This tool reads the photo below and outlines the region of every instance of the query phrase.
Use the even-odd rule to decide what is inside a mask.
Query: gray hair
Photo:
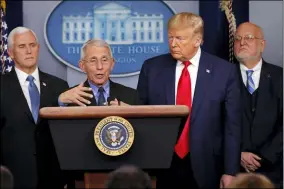
[[[82,60],[85,56],[85,52],[88,46],[91,46],[104,47],[108,48],[111,58],[113,58],[112,50],[111,49],[109,44],[103,40],[101,39],[93,39],[91,40],[87,40],[89,41],[85,42],[81,48],[81,54],[80,59]]]
[[[15,35],[24,33],[28,32],[32,32],[32,33],[36,39],[36,40],[38,44],[38,40],[36,35],[35,32],[28,28],[24,27],[18,27],[14,28],[9,34],[8,37],[8,48],[12,48],[12,47],[14,43],[14,39]]]

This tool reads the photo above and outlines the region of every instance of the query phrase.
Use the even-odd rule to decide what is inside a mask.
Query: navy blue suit
[[[219,187],[220,179],[222,174],[234,175],[239,172],[240,162],[241,119],[240,104],[240,93],[237,66],[219,58],[202,51],[199,66],[190,119],[190,159],[194,177],[199,187],[204,188],[215,187]],[[177,61],[169,53],[146,60],[142,67],[140,74],[137,88],[143,104],[150,105],[175,105],[175,73]]]

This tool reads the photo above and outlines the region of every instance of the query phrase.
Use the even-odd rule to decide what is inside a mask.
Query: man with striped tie
[[[250,172],[258,172],[264,174],[273,181],[276,186],[282,185],[283,165],[283,108],[283,69],[277,66],[268,63],[263,60],[262,55],[266,43],[262,29],[258,26],[252,23],[247,22],[240,25],[237,29],[235,37],[234,50],[235,55],[240,64],[241,91],[243,105],[242,128],[242,147],[241,164],[243,171]]]
[[[8,37],[8,52],[15,65],[10,72],[1,76],[1,125],[0,129],[1,133],[1,163],[5,166],[12,172],[14,179],[14,187],[17,188],[63,188],[64,184],[62,173],[60,170],[48,126],[43,123],[39,116],[39,109],[43,107],[52,106],[57,106],[57,100],[60,93],[69,88],[67,82],[54,76],[48,74],[41,71],[38,67],[39,50],[40,46],[35,33],[30,29],[23,27],[17,27],[12,30]]]

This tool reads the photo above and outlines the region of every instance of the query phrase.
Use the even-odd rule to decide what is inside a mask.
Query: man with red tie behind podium
[[[188,106],[191,113],[185,125],[181,128],[174,151],[173,159],[171,166],[168,170],[160,172],[157,176],[157,188],[164,188],[172,186],[174,188],[224,188],[228,186],[235,174],[239,172],[240,156],[240,135],[241,131],[240,102],[240,92],[236,66],[215,56],[209,54],[201,50],[200,46],[203,40],[203,21],[200,16],[190,13],[180,13],[173,16],[168,23],[168,37],[170,53],[151,58],[145,61],[142,67],[140,74],[137,88],[141,99],[144,104],[153,105],[168,105],[179,104]]]

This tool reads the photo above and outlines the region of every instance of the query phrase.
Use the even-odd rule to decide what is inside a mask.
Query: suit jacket
[[[137,90],[133,89],[134,88],[127,87],[118,83],[112,82],[114,81],[109,80],[110,82],[110,93],[108,101],[114,100],[115,98],[120,101],[122,101],[130,105],[137,105],[141,104],[139,96]],[[74,171],[68,174],[69,185],[75,185],[74,180],[83,180],[84,178],[84,172],[80,171]],[[91,104],[86,105],[88,106],[97,106],[97,102],[94,94],[93,93],[93,91],[91,91],[87,93],[89,93],[93,95],[93,97],[90,101],[91,101]],[[84,87],[90,87],[88,80],[87,79],[84,83]],[[70,104],[67,106],[79,106],[76,104]],[[75,85],[74,87],[70,87],[72,88],[76,87]]]
[[[222,174],[234,175],[239,171],[240,157],[240,135],[241,131],[240,114],[240,95],[237,67],[217,57],[202,51],[199,66],[190,119],[190,154],[192,167],[194,176],[199,186],[209,188],[219,187],[220,178]],[[166,54],[146,60],[142,67],[139,78],[138,85],[138,90],[141,100],[144,104],[155,105],[175,105],[175,73],[177,61],[170,54]]]
[[[246,102],[243,100],[242,128],[243,133],[242,144],[242,151],[254,152],[262,158],[262,167],[256,171],[267,173],[269,178],[276,182],[277,178],[282,180],[283,170],[283,69],[279,67],[263,61],[262,65],[258,90],[256,100],[256,109],[252,123],[249,122],[246,111]],[[240,77],[242,93],[247,92],[240,73]]]
[[[109,80],[110,82],[110,93],[108,101],[114,100],[115,98],[120,101],[122,101],[130,105],[139,105],[140,103],[140,99],[137,90],[134,89]],[[97,106],[97,102],[94,94],[93,93],[93,91],[88,92],[93,95],[93,97],[91,100],[91,104],[87,105],[90,106]],[[90,87],[88,80],[87,79],[84,83],[85,88],[86,87]],[[78,106],[75,104],[71,104],[71,106]]]
[[[39,118],[38,124],[35,124],[30,110],[16,74],[14,68],[11,72],[1,76],[1,163],[9,168],[14,176],[15,188],[33,188],[38,187],[43,188],[57,181],[54,179],[50,180],[52,176],[59,175],[59,167],[51,138],[49,129],[45,122]],[[40,85],[40,107],[57,106],[57,100],[60,93],[68,88],[67,82],[43,72],[39,71]]]

